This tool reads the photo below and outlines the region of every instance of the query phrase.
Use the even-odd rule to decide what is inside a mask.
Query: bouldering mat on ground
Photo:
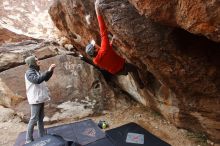
[[[69,141],[73,141],[77,142],[82,145],[85,145],[89,143],[94,142],[105,137],[105,133],[101,131],[99,127],[91,120],[84,120],[86,121],[82,121],[73,123],[70,124],[53,127],[47,129],[47,132],[50,134],[54,134],[62,136],[65,140]]]
[[[26,132],[21,132],[18,136],[15,142],[14,146],[23,146],[25,143]],[[33,136],[36,140],[37,135],[37,131],[35,130],[33,134]]]
[[[119,146],[170,146],[170,145],[159,138],[155,136],[141,127],[135,123],[129,123],[120,127],[116,128],[106,131],[106,134],[108,138],[112,141],[114,145]]]
[[[84,146],[117,146],[115,145],[107,138],[103,138],[103,139],[98,140],[92,143],[90,143],[87,145]]]
[[[73,141],[78,143],[83,146],[171,146],[159,138],[155,136],[138,125],[134,123],[131,123],[109,130],[106,131],[106,134],[99,129],[99,127],[91,120],[83,120],[85,121],[81,121],[69,124],[52,127],[46,129],[48,134],[53,134],[61,136],[61,137],[67,141]],[[23,133],[20,133],[16,141],[14,146],[23,146],[25,139],[26,132],[21,132]],[[34,134],[34,138],[38,137],[37,136],[37,132],[35,129]]]
[[[101,139],[105,138],[105,133],[101,131],[101,130],[93,121],[89,119],[90,120],[86,120],[73,123],[69,124],[52,127],[46,129],[48,134],[55,134],[60,136],[64,139],[68,141],[72,141],[77,142],[83,146]],[[16,141],[14,146],[23,146],[25,139],[26,132],[21,132],[23,133],[20,133]],[[35,130],[34,134],[34,138],[36,138],[37,133]]]

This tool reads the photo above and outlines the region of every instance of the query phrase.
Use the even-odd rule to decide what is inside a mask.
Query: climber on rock
[[[99,46],[93,41],[89,44],[86,46],[86,50],[85,50],[88,55],[93,58],[92,62],[97,66],[100,68],[105,70],[114,75],[127,75],[129,71],[140,89],[144,88],[144,85],[138,73],[138,68],[134,65],[125,61],[125,59],[120,56],[114,51],[112,47],[112,43],[114,39],[114,37],[113,37],[111,42],[109,42],[108,34],[107,33],[107,29],[104,21],[100,13],[98,5],[99,5],[99,0],[96,0],[95,5],[96,14],[98,19],[99,29],[100,27],[101,41],[101,46]]]

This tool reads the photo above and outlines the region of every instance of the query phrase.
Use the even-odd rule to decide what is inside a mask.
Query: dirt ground
[[[121,108],[114,109],[114,111],[106,111],[100,116],[96,116],[86,117],[86,119],[90,118],[97,122],[100,120],[105,120],[109,123],[110,127],[108,128],[113,128],[130,122],[134,122],[137,123],[153,134],[159,137],[163,140],[172,145],[173,146],[207,146],[211,144],[207,144],[207,140],[194,134],[182,129],[178,129],[174,126],[165,120],[158,114],[149,110],[142,106],[136,103],[126,108],[125,107]],[[3,146],[13,146],[14,143],[18,134],[21,132],[26,130],[26,124],[22,122],[20,122],[19,118],[15,118],[7,122],[1,123],[0,124],[0,145]],[[79,120],[84,120],[82,119],[69,119],[67,120],[58,122],[58,123],[50,125],[46,125],[46,127],[49,127],[66,123],[70,123]]]

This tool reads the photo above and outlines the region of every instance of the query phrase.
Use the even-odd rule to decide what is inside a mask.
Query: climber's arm
[[[101,46],[99,51],[105,52],[109,47],[110,49],[109,42],[109,41],[107,33],[107,28],[105,24],[104,20],[100,12],[99,3],[101,2],[98,0],[96,0],[95,4],[95,8],[97,17],[100,30],[101,40]]]

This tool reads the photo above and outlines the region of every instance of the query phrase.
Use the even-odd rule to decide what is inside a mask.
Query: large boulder
[[[41,60],[41,70],[47,70],[50,64],[55,63],[57,66],[52,77],[47,83],[48,86],[51,93],[51,101],[45,104],[46,110],[47,120],[52,121],[59,120],[72,117],[72,116],[77,117],[83,116],[80,114],[84,114],[84,116],[88,116],[88,114],[92,114],[95,112],[102,111],[105,107],[104,103],[106,98],[110,98],[113,94],[110,89],[108,89],[106,84],[100,72],[97,71],[94,67],[89,65],[78,58],[72,56],[62,55],[57,56]],[[15,95],[27,98],[26,96],[24,77],[25,72],[28,66],[22,65],[17,67],[4,71],[0,73],[0,78],[6,89],[10,88],[12,95]],[[18,114],[22,116],[25,121],[29,116],[30,111],[27,101],[23,99],[23,102],[18,102],[10,106],[15,109]],[[10,100],[14,96],[7,95]]]
[[[94,0],[89,0],[85,1],[77,0],[76,1],[70,0],[60,1],[58,0],[54,2],[54,3],[50,8],[49,13],[56,26],[61,32],[64,35],[69,39],[70,39],[73,45],[79,48],[80,48],[88,43],[91,39],[95,39],[95,40],[99,37],[98,33],[97,26],[98,25],[94,9]]]
[[[18,95],[11,90],[9,86],[8,86],[3,82],[1,78],[0,79],[0,97],[1,95],[0,101],[0,105],[2,105],[6,107],[10,107],[19,103],[25,99],[23,96]]]
[[[1,110],[0,115],[0,122],[6,122],[12,120],[14,118],[15,114],[14,110],[13,110],[9,108],[5,108],[1,106],[0,107],[0,112]]]
[[[59,51],[63,50],[62,47],[59,46],[50,42],[45,42],[41,40],[25,40],[21,42],[11,43],[7,43],[0,46],[0,71],[3,71],[8,69],[14,67],[24,64],[24,59],[28,56],[32,55],[33,54],[37,55],[39,59],[41,59],[51,57],[56,55],[60,52]]]
[[[129,0],[138,10],[141,15],[145,15],[148,18],[150,18],[158,22],[173,26],[180,27],[192,33],[206,36],[208,38],[214,41],[220,42],[220,4],[218,0],[209,1],[197,0],[192,1],[188,0],[134,0]]]
[[[55,31],[56,33],[56,31],[48,13],[48,10],[50,6],[53,2],[52,0],[37,0],[39,1],[31,0],[28,1],[24,0],[18,0],[13,2],[9,0],[1,0],[0,7],[0,26],[4,27],[5,28],[18,34],[22,34],[36,38],[52,39],[56,37]]]
[[[20,35],[10,31],[4,28],[1,28],[0,26],[0,45],[7,43],[16,42],[20,42],[24,40],[31,39],[33,39],[24,35]]]
[[[176,126],[206,133],[212,139],[219,142],[220,140],[219,127],[220,123],[218,117],[220,113],[219,103],[220,99],[220,79],[219,81],[220,71],[219,64],[220,60],[219,57],[220,53],[219,49],[220,45],[205,38],[191,34],[184,30],[157,23],[150,18],[142,15],[126,0],[105,0],[100,3],[100,8],[110,32],[118,37],[114,48],[129,61],[137,65],[140,69],[141,76],[146,85],[145,89],[141,90],[137,89],[134,84],[131,77],[124,77],[116,78],[115,81],[126,91],[136,99],[145,105],[150,107],[158,111],[166,118],[175,124]],[[50,8],[50,13],[56,25],[72,42],[79,49],[84,48],[86,42],[92,38],[96,38],[99,43],[101,38],[97,38],[98,27],[95,19],[91,19],[90,23],[87,23],[88,14],[91,18],[95,18],[93,0],[85,2],[78,0],[59,0]],[[74,37],[70,37],[70,33],[83,38],[79,40]],[[215,36],[213,40],[219,40],[212,32],[208,37]],[[94,30],[91,32],[91,25]]]

